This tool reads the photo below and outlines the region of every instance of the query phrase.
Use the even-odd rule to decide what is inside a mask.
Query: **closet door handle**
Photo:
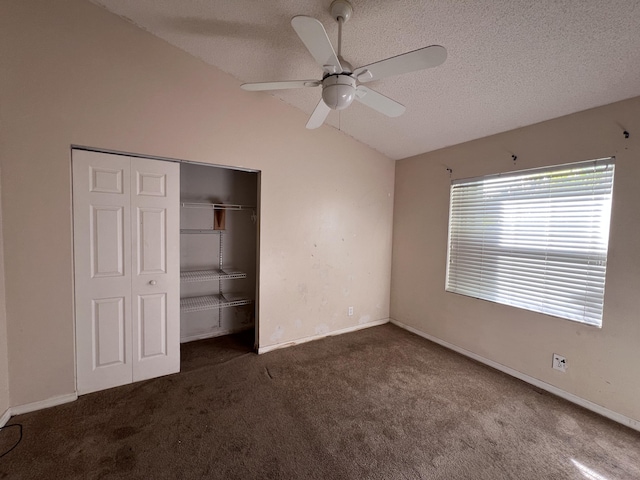
[[[155,280],[151,280],[150,282],[149,280],[149,285],[152,285],[153,286],[157,284],[157,281]]]

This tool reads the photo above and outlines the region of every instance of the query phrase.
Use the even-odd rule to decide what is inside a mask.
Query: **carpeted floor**
[[[80,397],[76,402],[12,418],[10,422],[24,424],[24,438],[14,450],[0,460],[0,478],[23,479],[489,479],[568,479],[595,480],[640,479],[640,434],[388,324],[258,356],[250,352],[246,336],[233,336],[183,345],[182,373]],[[17,428],[0,432],[0,453],[13,443]]]

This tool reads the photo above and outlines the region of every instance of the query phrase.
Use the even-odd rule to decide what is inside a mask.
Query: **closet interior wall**
[[[181,282],[181,298],[203,296],[213,293],[239,294],[251,300],[250,304],[241,306],[217,308],[201,311],[181,312],[180,336],[182,343],[207,338],[219,336],[254,328],[256,315],[257,265],[257,243],[258,173],[242,171],[221,167],[187,163],[181,163],[181,186],[180,190],[181,204],[188,203],[230,204],[254,207],[247,209],[226,211],[224,218],[224,229],[219,233],[197,234],[181,234],[180,245],[180,266],[182,272],[213,269],[219,268],[220,241],[222,241],[223,269],[243,272],[247,277],[199,282]],[[209,230],[213,228],[214,209],[181,207],[181,231],[197,229]]]

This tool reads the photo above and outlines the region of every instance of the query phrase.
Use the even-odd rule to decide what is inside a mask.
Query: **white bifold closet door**
[[[177,163],[74,149],[72,154],[74,225],[76,360],[78,393],[83,394],[179,371],[179,167]]]

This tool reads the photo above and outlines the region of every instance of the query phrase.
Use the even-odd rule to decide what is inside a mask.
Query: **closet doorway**
[[[180,293],[181,300],[180,329],[180,339],[181,343],[249,331],[254,332],[251,348],[255,348],[256,339],[258,230],[259,172],[239,170],[225,167],[183,162],[180,166],[180,268],[181,272]]]
[[[136,155],[72,148],[75,287],[75,324],[77,391],[82,394],[181,371],[181,344],[244,332],[229,341],[241,342],[246,351],[254,350],[257,343],[259,204],[260,172]],[[192,353],[209,347],[201,342],[191,349]]]

